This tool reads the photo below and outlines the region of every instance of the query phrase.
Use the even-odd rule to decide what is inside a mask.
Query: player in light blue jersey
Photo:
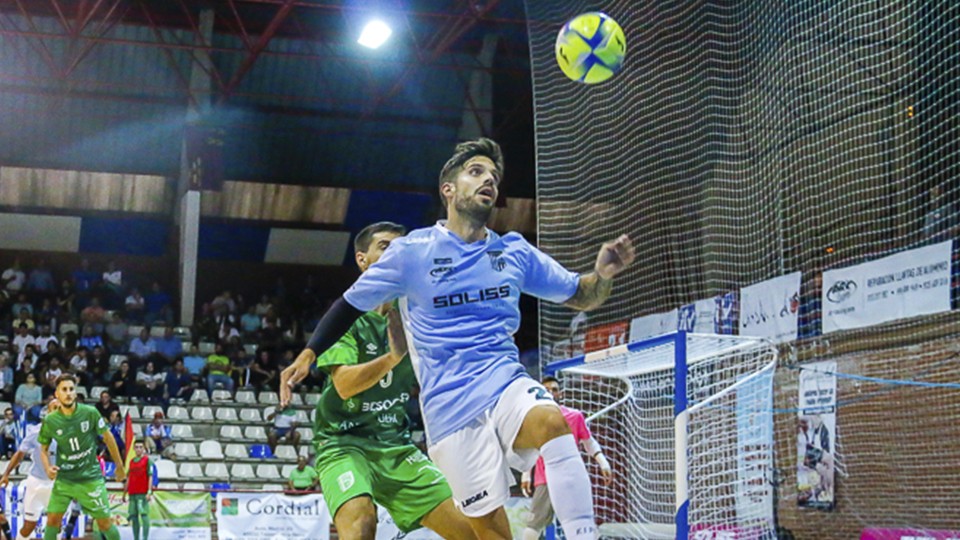
[[[593,271],[582,275],[572,273],[514,232],[500,236],[485,226],[498,196],[504,161],[498,145],[487,138],[460,144],[440,174],[440,190],[449,219],[394,240],[386,251],[324,315],[302,354],[281,376],[281,402],[290,401],[291,385],[305,378],[316,357],[335,343],[361,314],[399,297],[409,353],[421,386],[421,401],[431,457],[447,478],[457,504],[481,539],[512,538],[504,507],[513,478],[510,469],[527,470],[543,455],[552,504],[569,540],[595,539],[596,535],[590,480],[564,416],[545,388],[525,373],[512,337],[519,325],[519,295],[523,293],[585,311],[601,305],[611,293],[613,277],[628,267],[636,254],[626,234],[601,246]]]
[[[41,424],[28,425],[24,436],[17,450],[0,479],[0,487],[6,487],[9,482],[9,477],[25,457],[29,456],[32,464],[26,479],[22,481],[21,485],[23,504],[23,523],[17,535],[17,540],[25,540],[31,537],[44,510],[49,500],[54,481],[50,479],[46,473],[40,456],[41,446],[38,440]],[[53,399],[43,411],[43,415],[58,409],[60,405],[59,400]],[[51,463],[55,463],[56,455],[56,443],[52,442],[49,450]]]

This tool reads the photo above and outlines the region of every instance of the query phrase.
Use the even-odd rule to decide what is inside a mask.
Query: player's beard
[[[487,206],[483,205],[476,200],[476,195],[462,195],[458,193],[455,195],[454,204],[455,208],[460,215],[469,220],[478,226],[484,226],[487,222],[493,210],[493,205]]]

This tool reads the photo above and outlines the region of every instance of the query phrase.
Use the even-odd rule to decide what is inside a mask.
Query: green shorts
[[[104,479],[76,482],[58,478],[54,484],[47,507],[47,514],[64,514],[68,508],[71,500],[76,500],[84,512],[95,519],[110,518],[110,511],[109,500]]]
[[[322,489],[331,516],[336,516],[337,509],[351,499],[366,495],[388,511],[401,531],[405,533],[421,528],[420,520],[451,496],[451,491],[441,472],[419,449],[412,445],[390,445],[357,437],[341,437],[326,442],[319,448],[316,463]]]
[[[128,513],[129,518],[131,519],[135,516],[149,516],[149,504],[146,498],[146,494],[129,494]]]

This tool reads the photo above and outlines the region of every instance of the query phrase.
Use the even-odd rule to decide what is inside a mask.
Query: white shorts
[[[23,516],[25,521],[38,522],[48,504],[54,482],[53,480],[45,480],[29,475],[21,482],[21,487],[23,494]]]
[[[537,449],[528,449],[517,452],[512,447],[528,411],[540,405],[558,406],[553,400],[551,395],[540,383],[528,377],[523,377],[511,383],[501,395],[496,405],[466,426],[430,446],[428,455],[444,474],[450,486],[456,506],[468,517],[484,516],[502,506],[507,502],[514,479],[511,468],[521,471],[530,469],[536,462],[539,453]]]

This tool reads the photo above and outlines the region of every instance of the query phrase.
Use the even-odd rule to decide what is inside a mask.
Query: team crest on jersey
[[[82,421],[81,424],[81,430],[82,432],[86,432],[90,430],[90,425],[89,421]]]
[[[500,272],[506,267],[506,263],[501,256],[503,252],[500,250],[492,250],[487,252],[487,254],[490,259],[491,265],[494,270]]]
[[[367,354],[375,354],[377,351],[377,345],[373,343],[368,343],[366,346],[366,350]]]

